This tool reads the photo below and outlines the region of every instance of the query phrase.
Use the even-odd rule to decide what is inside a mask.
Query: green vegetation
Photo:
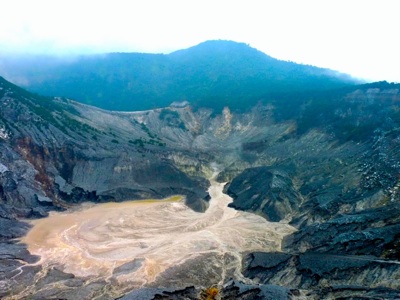
[[[3,89],[1,91],[8,91],[10,97],[14,98],[16,107],[14,107],[15,110],[21,112],[17,107],[22,104],[27,106],[33,122],[40,126],[48,128],[50,124],[57,128],[63,132],[68,134],[68,130],[74,131],[83,137],[83,133],[100,133],[100,131],[89,125],[78,121],[69,115],[72,114],[78,114],[71,105],[64,105],[65,99],[57,99],[49,97],[46,97],[29,92],[5,80],[4,78],[0,77],[0,85]]]
[[[146,140],[142,138],[138,139],[134,141],[129,141],[129,142],[134,144],[141,145],[141,147],[143,147],[143,143],[146,144],[157,145],[161,146],[165,146],[166,144],[161,142],[161,140],[157,135],[157,134],[152,133],[147,126],[143,123],[139,123],[141,127],[142,130],[148,135],[149,139],[150,140]]]
[[[209,41],[188,49],[175,52],[168,55],[133,53],[114,53],[103,55],[81,56],[71,63],[47,57],[41,60],[18,62],[9,62],[7,71],[11,74],[28,77],[30,83],[24,87],[46,95],[62,95],[92,105],[107,109],[131,111],[165,107],[175,101],[187,100],[195,107],[209,107],[219,111],[227,104],[233,110],[245,110],[260,101],[268,102],[274,99],[275,94],[287,93],[291,94],[314,90],[326,90],[354,84],[354,80],[346,76],[336,74],[329,70],[277,60],[244,44],[227,41]]]
[[[144,146],[144,140],[142,139],[137,139],[133,140],[129,140],[129,143],[140,147],[143,148]]]
[[[143,131],[145,131],[147,135],[151,138],[155,138],[155,135],[152,134],[149,129],[144,123],[140,123],[140,125]]]
[[[312,128],[324,128],[328,123],[330,128],[329,131],[335,134],[336,137],[343,141],[351,140],[359,142],[367,140],[372,134],[375,129],[383,126],[389,122],[396,122],[400,127],[400,113],[395,104],[382,102],[378,98],[373,101],[365,101],[365,97],[358,98],[355,94],[353,98],[345,99],[346,95],[356,90],[354,87],[322,92],[311,92],[304,94],[303,98],[300,97],[292,101],[292,109],[281,104],[276,105],[277,114],[282,120],[295,118],[298,122],[298,134],[304,133]],[[365,93],[374,89],[400,89],[400,84],[392,84],[385,82],[378,82],[376,83],[361,85],[357,87],[358,93]],[[297,110],[302,107],[302,111],[293,111],[293,108]],[[377,115],[377,111],[381,112]]]
[[[139,138],[134,140],[131,140],[127,141],[131,144],[135,145],[141,148],[144,148],[145,144],[152,145],[160,146],[161,147],[165,147],[166,145],[166,143],[164,143],[159,140],[151,139],[147,140],[143,138]]]
[[[183,130],[187,130],[185,125],[181,119],[177,111],[175,111],[168,109],[163,109],[160,114],[159,117],[159,119],[167,122],[169,126],[171,126],[179,128]]]

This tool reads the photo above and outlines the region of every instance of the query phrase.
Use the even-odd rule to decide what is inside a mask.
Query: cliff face
[[[399,283],[387,279],[399,276],[398,250],[400,233],[399,188],[400,160],[398,127],[400,129],[399,86],[382,83],[338,91],[308,99],[293,99],[292,108],[284,101],[256,106],[245,113],[232,112],[226,107],[221,113],[203,109],[194,110],[189,106],[164,108],[140,112],[109,112],[60,98],[45,98],[30,94],[0,79],[0,223],[0,248],[5,259],[0,262],[1,282],[5,289],[0,296],[16,293],[16,282],[25,284],[40,271],[40,266],[25,268],[15,277],[23,261],[32,262],[39,258],[30,255],[22,245],[11,243],[10,238],[22,236],[29,227],[19,219],[43,217],[51,210],[66,208],[83,201],[101,202],[164,197],[175,194],[185,195],[187,204],[197,212],[207,209],[207,180],[215,168],[220,169],[219,180],[229,182],[224,189],[234,200],[231,206],[259,214],[271,221],[287,221],[299,230],[285,239],[282,253],[249,253],[243,263],[243,274],[255,282],[285,286],[293,290],[279,290],[286,295],[307,294],[311,297],[377,297],[383,294],[393,298],[398,297]],[[74,296],[92,289],[100,293],[104,283],[84,283],[58,270],[54,270],[41,279],[77,285]],[[38,294],[51,292],[42,281],[32,292]]]
[[[5,178],[22,177],[24,172],[29,173],[27,180],[32,186],[31,198],[22,196],[21,200],[3,193],[7,201],[14,201],[13,206],[30,207],[41,201],[59,207],[69,203],[87,200],[99,201],[110,200],[119,201],[128,199],[159,198],[178,193],[185,193],[196,209],[204,211],[206,203],[201,199],[206,198],[206,180],[195,177],[191,177],[180,171],[168,157],[171,151],[144,123],[140,123],[132,117],[105,112],[62,99],[40,98],[3,82],[1,121],[4,134],[1,145],[4,149],[2,163]],[[26,168],[14,169],[18,158]]]

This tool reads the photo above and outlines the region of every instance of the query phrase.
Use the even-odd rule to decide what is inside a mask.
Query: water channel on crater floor
[[[205,213],[194,212],[184,204],[183,197],[174,197],[161,201],[135,201],[92,205],[73,212],[54,212],[47,218],[33,221],[33,227],[22,241],[27,244],[30,252],[41,257],[40,263],[45,267],[57,266],[68,272],[80,277],[102,278],[113,281],[122,287],[137,288],[147,286],[158,287],[209,286],[215,284],[221,284],[230,278],[243,279],[240,272],[242,253],[249,251],[280,251],[282,237],[293,232],[295,228],[283,223],[272,223],[254,214],[235,210],[227,206],[233,199],[223,193],[223,184],[211,179],[209,191],[211,198],[209,207]]]

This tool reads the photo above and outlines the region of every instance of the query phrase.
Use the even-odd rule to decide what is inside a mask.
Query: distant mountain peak
[[[330,70],[278,60],[246,44],[227,40],[209,40],[192,47],[174,52],[167,55],[135,53],[115,53],[100,55],[87,55],[75,58],[73,61],[63,62],[58,58],[48,58],[39,62],[33,58],[22,61],[1,61],[0,66],[0,74],[7,74],[7,78],[24,79],[16,83],[31,91],[50,96],[62,96],[106,109],[130,111],[165,107],[175,101],[179,102],[185,100],[197,107],[207,107],[219,110],[226,106],[236,109],[242,110],[260,101],[268,101],[280,93],[295,93],[306,91],[330,89],[358,83],[349,76],[339,74]]]
[[[270,56],[256,49],[245,43],[228,40],[208,40],[197,45],[184,49],[173,52],[169,55],[173,56],[177,56],[182,55],[188,53],[193,56],[200,55],[205,55],[209,56],[219,54],[225,54],[234,55],[239,53],[243,55],[256,56],[260,55],[271,58]]]
[[[188,48],[189,49],[197,48],[208,49],[221,49],[223,50],[235,48],[240,49],[238,48],[246,49],[244,48],[250,49],[254,49],[247,44],[242,42],[238,42],[230,40],[207,40],[196,45]]]

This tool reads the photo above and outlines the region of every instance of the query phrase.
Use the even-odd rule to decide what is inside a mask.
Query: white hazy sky
[[[176,50],[190,47],[206,40],[215,39],[226,39],[246,43],[276,58],[333,69],[373,81],[383,80],[400,82],[400,45],[399,41],[400,19],[400,0],[280,0],[270,1],[247,0],[243,1],[233,0],[126,0],[0,0],[0,53],[46,53],[69,54],[118,51],[126,52],[168,53]]]

